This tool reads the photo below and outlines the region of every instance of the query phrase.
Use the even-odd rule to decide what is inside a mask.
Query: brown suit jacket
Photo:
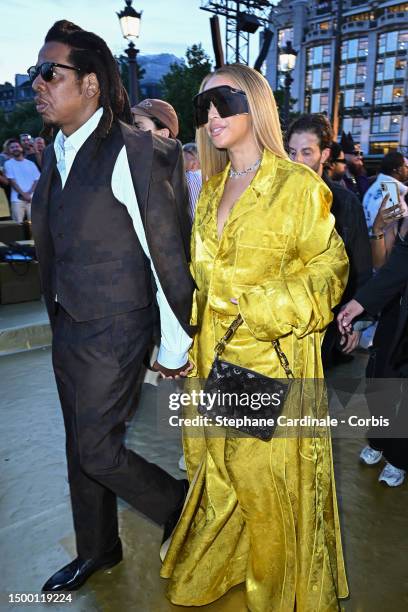
[[[191,229],[188,211],[188,198],[181,147],[178,141],[155,137],[149,132],[143,132],[121,122],[119,124],[126,149],[132,178],[150,253],[160,282],[167,299],[178,320],[188,334],[193,335],[194,330],[190,325],[191,306],[194,283],[189,271],[189,252]],[[54,305],[54,297],[51,293],[51,278],[54,254],[53,245],[49,226],[48,211],[51,182],[56,166],[54,148],[51,144],[44,153],[42,172],[35,194],[32,209],[32,217],[33,231],[40,265],[43,288],[51,323],[53,323]]]

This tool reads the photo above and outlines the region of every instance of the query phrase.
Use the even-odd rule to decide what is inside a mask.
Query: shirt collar
[[[103,109],[99,108],[84,124],[68,137],[65,136],[61,130],[58,132],[54,142],[54,146],[57,162],[65,155],[65,151],[70,149],[74,151],[76,155],[83,144],[96,128],[98,125],[103,113]]]

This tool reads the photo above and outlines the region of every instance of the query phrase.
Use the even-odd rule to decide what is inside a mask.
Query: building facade
[[[376,154],[398,149],[408,153],[408,2],[395,1],[325,0],[281,0],[271,12],[271,25],[274,35],[271,47],[268,54],[266,76],[274,90],[283,85],[283,75],[279,73],[279,50],[289,39],[298,54],[294,71],[291,95],[296,99],[295,110],[301,112],[323,112],[332,115],[335,71],[338,70],[339,86],[339,131],[351,132],[355,141],[359,142],[364,153]],[[336,62],[336,41],[339,48],[338,62]],[[340,33],[336,27],[340,21]]]
[[[34,98],[34,93],[27,75],[15,74],[15,83],[14,87],[11,83],[7,82],[0,84],[0,109],[7,113],[15,110],[17,104],[32,101]]]

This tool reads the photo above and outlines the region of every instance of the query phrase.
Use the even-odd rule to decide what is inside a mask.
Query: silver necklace
[[[260,166],[261,162],[261,158],[259,158],[255,163],[246,169],[241,171],[234,170],[232,166],[231,167],[229,171],[229,177],[232,178],[236,178],[247,175],[248,174],[254,171]]]

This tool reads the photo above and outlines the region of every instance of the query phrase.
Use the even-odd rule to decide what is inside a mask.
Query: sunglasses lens
[[[211,103],[213,103],[221,117],[224,118],[239,114],[248,113],[249,109],[247,98],[244,92],[235,89],[229,86],[222,86],[210,89],[197,95],[194,99],[196,126],[199,127],[208,123],[208,113]]]
[[[49,62],[44,62],[40,67],[40,71],[42,79],[47,82],[51,81],[54,75],[54,67],[53,63]]]
[[[31,66],[27,71],[30,81],[33,82],[37,76],[39,72],[38,68],[35,66]]]
[[[39,74],[41,74],[42,79],[47,82],[51,81],[54,75],[54,64],[51,62],[46,62],[38,66],[33,66],[29,68],[27,72],[30,80],[32,83],[36,79]]]

